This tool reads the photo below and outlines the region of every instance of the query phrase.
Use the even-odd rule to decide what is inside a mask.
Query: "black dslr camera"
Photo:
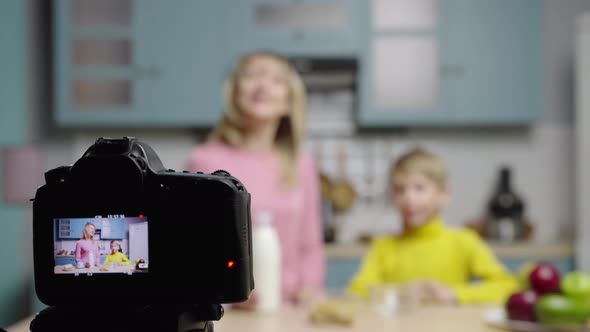
[[[34,260],[36,292],[41,301],[51,306],[37,315],[31,326],[32,331],[65,331],[66,326],[75,326],[72,330],[89,330],[100,321],[100,313],[120,320],[117,325],[111,322],[106,329],[96,326],[96,330],[123,331],[140,331],[172,330],[170,321],[187,314],[197,321],[219,320],[224,312],[221,303],[245,301],[253,288],[250,207],[250,195],[240,181],[221,169],[211,174],[182,172],[166,169],[150,146],[133,138],[121,139],[99,138],[73,166],[61,166],[45,173],[46,184],[38,188],[34,200]],[[114,307],[121,311],[115,315],[106,314]]]

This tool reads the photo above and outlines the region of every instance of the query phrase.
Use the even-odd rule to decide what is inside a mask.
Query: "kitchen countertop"
[[[294,332],[318,330],[323,332],[336,331],[429,331],[434,330],[442,332],[461,331],[468,332],[498,332],[498,329],[488,325],[483,320],[483,316],[491,308],[480,306],[443,307],[433,306],[428,306],[398,313],[389,317],[383,317],[364,307],[360,309],[353,325],[349,326],[328,325],[314,326],[307,320],[307,314],[305,310],[288,307],[282,308],[275,314],[262,313],[227,310],[225,316],[219,321],[214,323],[214,329],[219,332],[230,331],[256,332],[277,331]],[[7,332],[27,332],[32,317],[29,317],[7,328]]]
[[[571,258],[574,253],[574,245],[571,243],[542,243],[528,242],[506,243],[488,242],[488,244],[497,256],[503,258],[511,258],[515,259],[524,258],[537,258],[550,259]],[[347,259],[355,259],[363,257],[368,250],[369,244],[326,244],[325,249],[328,258]]]
[[[389,317],[384,317],[376,314],[368,308],[359,312],[353,325],[349,326],[326,325],[314,326],[308,322],[306,311],[289,308],[284,308],[274,315],[255,314],[244,312],[230,312],[220,321],[214,323],[216,332],[233,331],[256,331],[260,332],[271,331],[297,332],[302,331],[347,331],[351,332],[362,331],[431,331],[450,332],[462,331],[476,332],[499,331],[483,322],[483,316],[489,308],[483,307],[441,307],[432,306],[412,310]]]
[[[64,265],[56,265],[54,268],[54,274],[85,274],[92,273],[96,274],[103,273],[121,273],[130,274],[134,272],[134,268],[132,265],[122,266],[97,267],[85,268],[81,268],[81,269],[74,267],[68,269],[64,269]]]

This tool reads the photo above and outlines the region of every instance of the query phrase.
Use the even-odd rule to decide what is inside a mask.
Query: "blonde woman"
[[[82,265],[86,268],[90,268],[94,266],[98,267],[100,258],[98,250],[98,243],[94,240],[94,236],[96,229],[95,225],[91,223],[86,223],[83,230],[82,234],[82,238],[76,242],[75,259],[77,266],[82,266]]]
[[[225,111],[222,119],[210,134],[207,142],[191,151],[188,170],[210,172],[223,168],[242,181],[251,194],[251,211],[254,228],[257,215],[270,213],[281,244],[281,280],[283,302],[297,302],[321,292],[323,288],[325,266],[321,234],[318,173],[310,155],[301,151],[301,142],[304,134],[305,92],[301,79],[284,57],[273,53],[259,52],[243,56],[226,82],[224,89],[225,97]],[[251,299],[243,307],[255,307],[255,291]]]

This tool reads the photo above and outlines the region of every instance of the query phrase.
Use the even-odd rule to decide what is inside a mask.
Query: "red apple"
[[[515,293],[510,296],[506,304],[506,311],[510,320],[529,321],[535,321],[535,304],[538,298],[537,292],[530,290],[526,290],[526,291]]]
[[[139,263],[145,263],[144,259],[139,259]]]
[[[534,290],[540,295],[551,293],[558,293],[560,290],[560,278],[559,271],[555,267],[550,264],[546,263],[540,263],[530,272],[529,277],[529,281],[530,287]]]

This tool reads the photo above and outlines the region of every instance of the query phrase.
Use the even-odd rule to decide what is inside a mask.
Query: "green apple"
[[[535,303],[535,312],[537,320],[542,323],[549,324],[585,324],[590,317],[590,302],[578,300],[559,294],[545,294]]]
[[[581,272],[574,271],[567,274],[562,280],[560,285],[563,292],[566,295],[577,300],[586,301],[590,301],[590,276]]]

